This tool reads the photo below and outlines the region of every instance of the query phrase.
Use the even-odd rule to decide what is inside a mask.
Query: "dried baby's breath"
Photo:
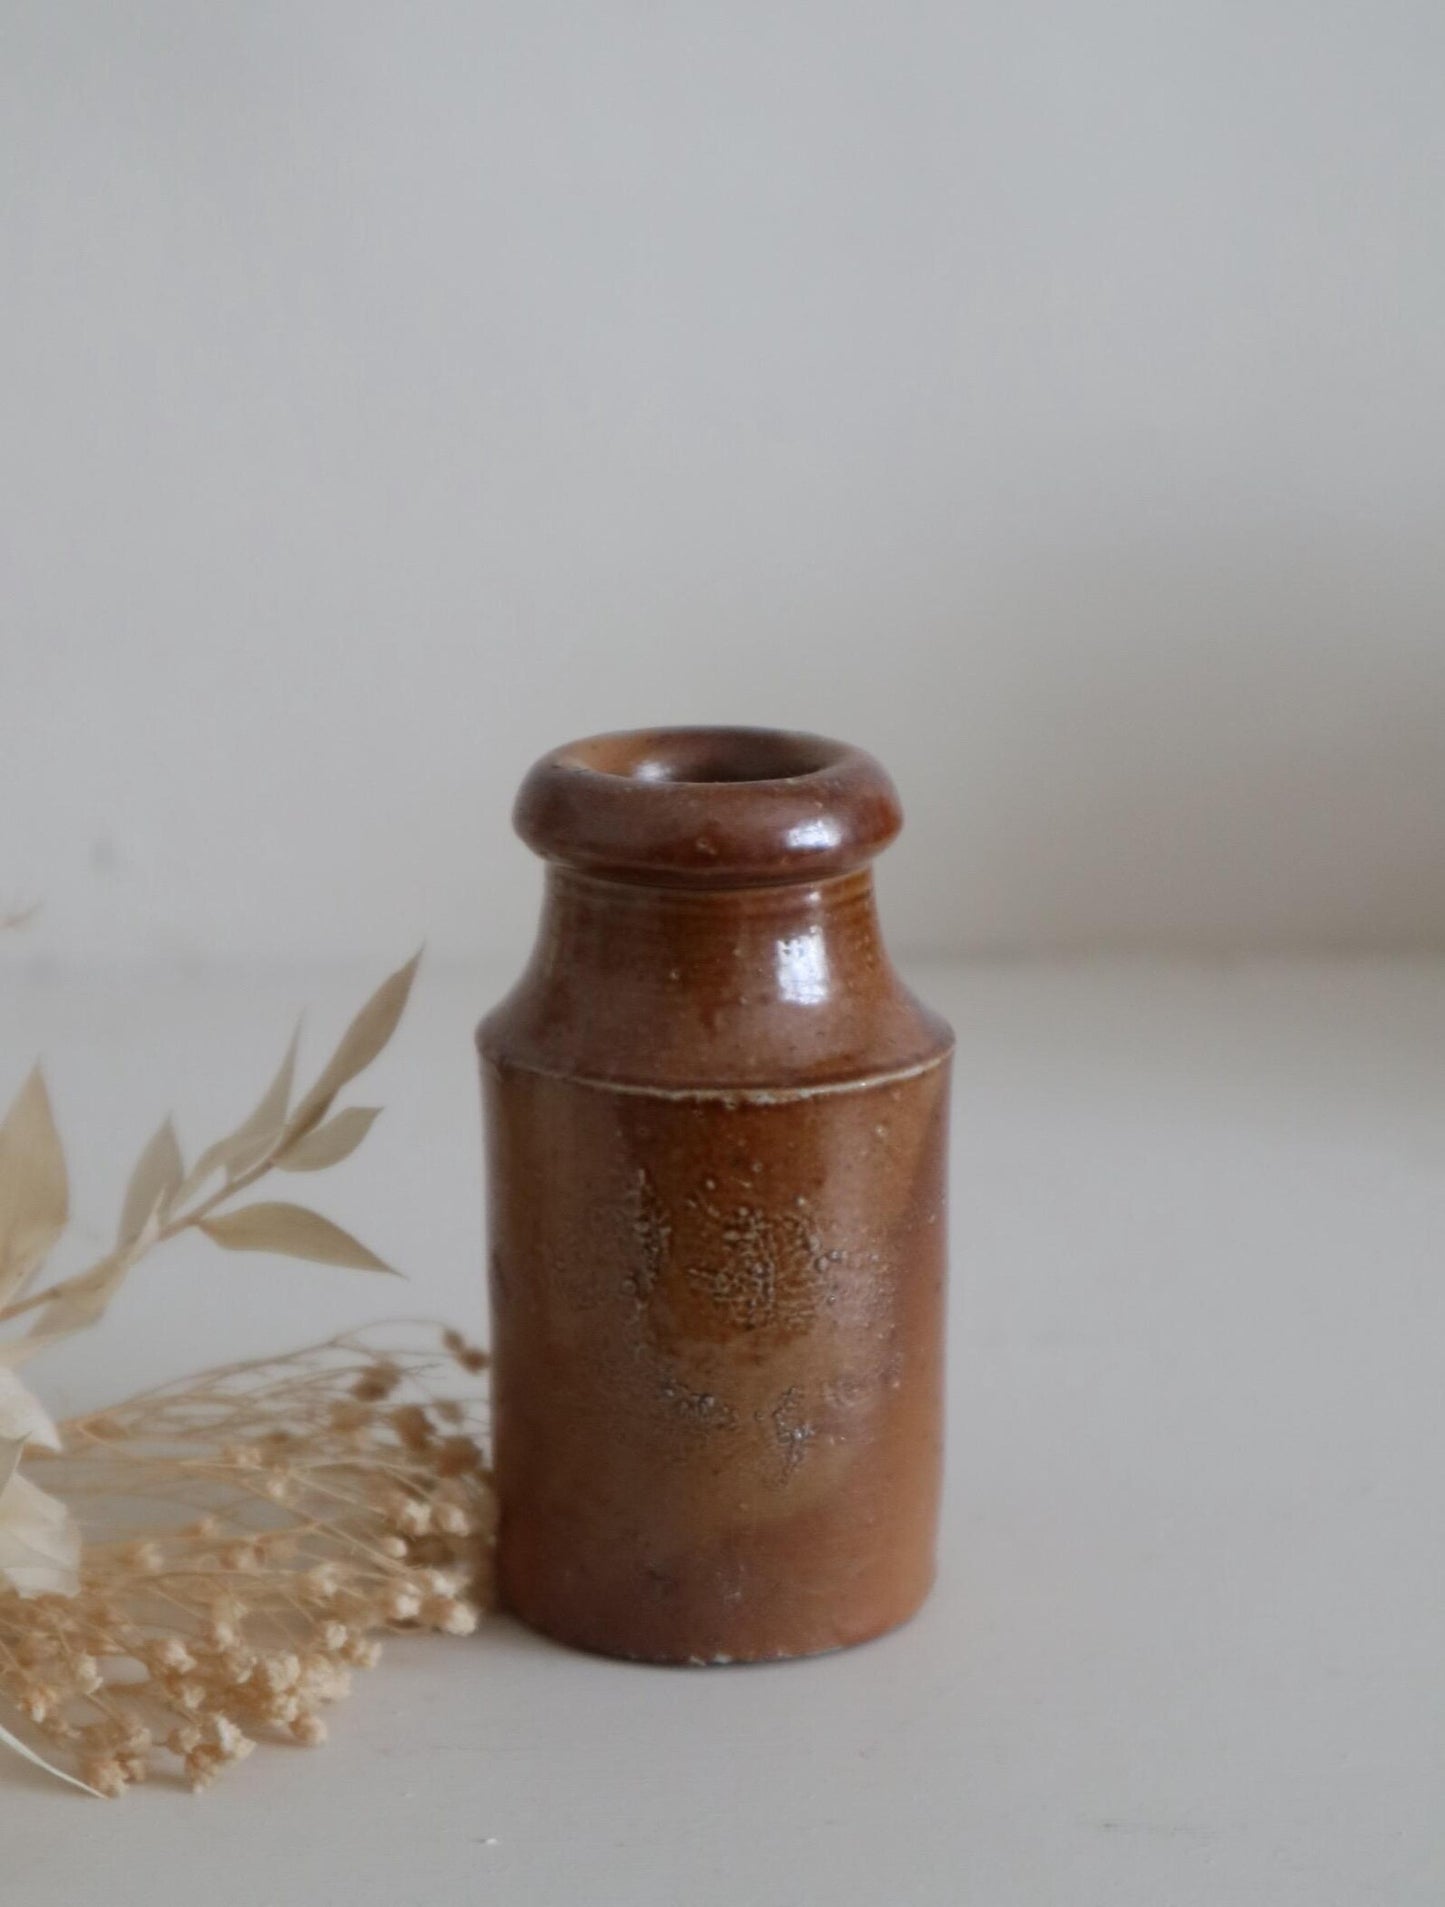
[[[111,1796],[157,1772],[171,1772],[202,1788],[267,1738],[314,1746],[325,1737],[324,1710],[348,1692],[353,1671],[375,1665],[386,1632],[469,1633],[490,1601],[495,1504],[483,1440],[483,1400],[471,1370],[479,1355],[454,1337],[420,1326],[345,1337],[276,1359],[227,1366],[62,1425],[66,1450],[34,1459],[35,1475],[76,1513],[86,1537],[76,1596],[0,1594],[0,1693],[44,1750],[93,1790]]]

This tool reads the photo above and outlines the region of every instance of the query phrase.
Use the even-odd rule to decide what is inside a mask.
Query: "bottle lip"
[[[732,726],[689,726],[612,731],[570,742],[538,759],[521,783],[512,818],[518,834],[539,856],[615,878],[710,887],[757,885],[829,877],[863,865],[893,840],[903,823],[899,799],[888,773],[872,755],[852,745],[807,732]]]

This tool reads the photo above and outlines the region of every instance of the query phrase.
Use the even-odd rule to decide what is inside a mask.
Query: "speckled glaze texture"
[[[942,1450],[945,1162],[950,1031],[899,982],[882,947],[868,863],[900,827],[898,800],[883,769],[863,752],[815,736],[695,728],[602,736],[558,750],[533,767],[517,799],[516,827],[549,864],[540,936],[523,980],[479,1028],[488,1146],[494,1403],[502,1593],[522,1619],[565,1642],[613,1655],[667,1663],[721,1663],[807,1655],[862,1641],[909,1618],[932,1583]]]

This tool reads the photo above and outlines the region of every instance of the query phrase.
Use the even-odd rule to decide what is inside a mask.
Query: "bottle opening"
[[[694,728],[634,732],[599,736],[557,751],[557,759],[598,773],[651,783],[663,782],[701,785],[790,781],[813,775],[833,765],[849,751],[843,746],[815,737],[763,729],[721,729]]]
[[[589,737],[557,749],[534,765],[520,791],[513,820],[523,839],[547,859],[626,879],[693,885],[738,886],[824,877],[860,866],[889,843],[902,824],[897,795],[886,772],[872,756],[851,745],[808,733],[754,728],[638,729]]]

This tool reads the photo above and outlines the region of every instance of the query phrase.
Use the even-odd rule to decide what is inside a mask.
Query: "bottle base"
[[[925,1605],[933,1587],[932,1577],[919,1594],[885,1611],[874,1611],[857,1619],[799,1629],[734,1634],[726,1638],[688,1637],[676,1632],[651,1638],[642,1635],[613,1632],[583,1620],[561,1620],[541,1610],[522,1607],[515,1598],[504,1598],[503,1609],[539,1636],[581,1653],[647,1666],[675,1668],[709,1668],[742,1667],[811,1659],[861,1647],[906,1627]]]

